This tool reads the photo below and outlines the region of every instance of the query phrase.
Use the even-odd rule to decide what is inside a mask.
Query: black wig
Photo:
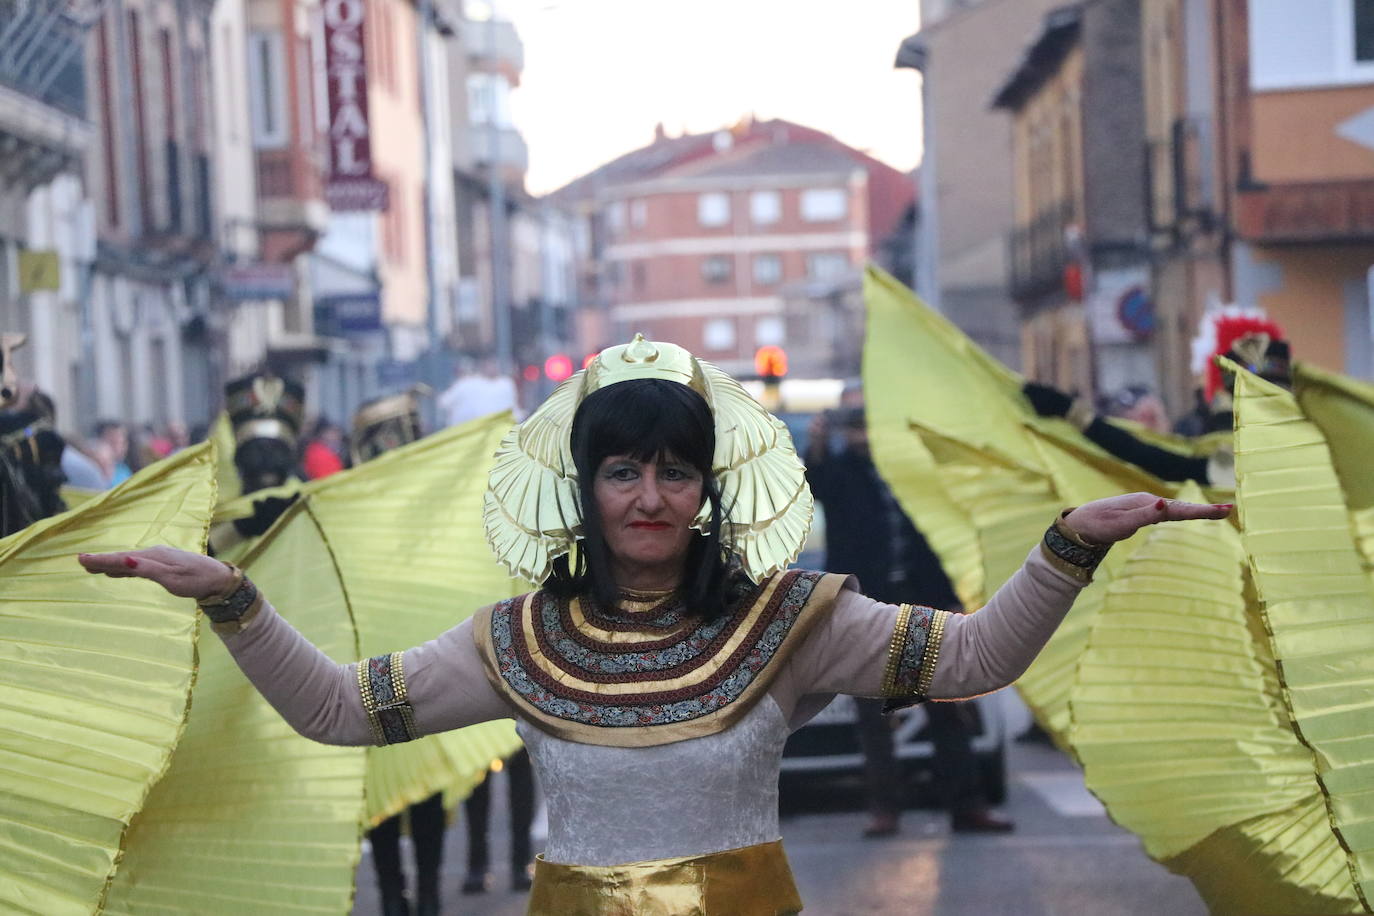
[[[603,459],[620,454],[638,461],[659,460],[668,455],[695,468],[701,475],[704,499],[710,503],[710,520],[702,536],[692,538],[681,585],[683,599],[691,613],[709,620],[726,613],[727,597],[738,584],[730,562],[733,550],[719,486],[712,472],[715,443],[714,419],[704,397],[683,384],[659,379],[636,379],[610,385],[586,397],[575,414],[571,432],[571,452],[578,476],[584,535],[577,545],[575,567],[566,555],[556,560],[544,588],[559,596],[589,595],[604,607],[618,605],[619,593],[610,571],[610,558],[594,495],[594,481]]]

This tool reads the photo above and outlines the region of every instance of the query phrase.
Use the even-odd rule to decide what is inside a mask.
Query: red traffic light
[[[754,361],[757,374],[764,378],[780,378],[786,375],[788,370],[787,355],[783,348],[773,345],[767,345],[759,348],[756,352]]]
[[[573,373],[573,366],[572,361],[566,354],[554,354],[546,359],[544,366],[544,373],[547,378],[555,382],[561,382],[569,378]]]

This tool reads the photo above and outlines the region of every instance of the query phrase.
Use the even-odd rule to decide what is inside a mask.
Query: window
[[[1250,77],[1253,90],[1260,91],[1374,83],[1374,0],[1311,0],[1296,4],[1290,0],[1249,0]]]
[[[285,104],[287,94],[285,82],[282,37],[280,33],[269,31],[253,31],[248,38],[250,95],[254,145],[258,149],[283,148],[287,142],[287,123]]]
[[[782,316],[764,316],[755,321],[755,346],[782,346],[785,338],[784,329],[784,322]]]
[[[605,219],[608,232],[614,236],[621,234],[625,228],[626,212],[625,204],[621,202],[614,202],[607,206],[605,212]]]
[[[703,341],[707,349],[717,351],[734,349],[736,342],[736,335],[735,320],[731,318],[717,318],[706,322],[703,328]]]
[[[473,124],[482,125],[489,124],[494,118],[498,126],[506,127],[511,125],[509,102],[510,98],[510,86],[505,76],[497,74],[473,73],[468,76],[467,83],[469,110],[469,121]]]
[[[753,278],[755,283],[761,285],[773,285],[779,283],[782,279],[782,262],[779,254],[761,254],[755,256],[753,262]]]
[[[807,257],[807,275],[810,280],[830,280],[843,276],[849,268],[849,260],[847,254],[836,252],[811,253]]]
[[[714,192],[700,195],[698,199],[698,217],[700,225],[706,227],[717,227],[727,225],[730,220],[730,203],[729,196],[724,193]]]
[[[728,282],[731,276],[731,257],[724,255],[714,255],[706,257],[703,261],[701,269],[703,279],[709,283],[716,284]]]
[[[647,202],[641,199],[632,201],[630,205],[630,217],[631,225],[636,228],[641,228],[647,223]]]
[[[846,193],[843,189],[829,188],[825,189],[808,189],[803,191],[801,197],[801,215],[804,220],[811,222],[833,221],[844,218],[847,213]]]
[[[1374,63],[1374,0],[1354,0],[1353,20],[1354,36],[1354,52],[1356,63]]]
[[[637,294],[642,294],[647,286],[647,270],[645,262],[641,261],[634,261],[632,265],[633,291]]]
[[[781,217],[781,194],[777,191],[756,191],[750,197],[751,218],[755,225],[766,225],[778,222]]]

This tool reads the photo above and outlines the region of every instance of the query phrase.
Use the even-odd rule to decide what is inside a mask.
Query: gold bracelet
[[[227,588],[213,595],[199,599],[197,603],[202,609],[226,605],[243,582],[244,576],[243,570],[231,563],[219,561],[232,572],[232,581]]]

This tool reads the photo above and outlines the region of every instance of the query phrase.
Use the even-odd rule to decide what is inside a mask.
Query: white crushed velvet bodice
[[[577,743],[554,737],[520,719],[517,726],[547,794],[549,833],[544,859],[552,863],[603,866],[710,853],[779,839],[777,800],[780,759],[789,730],[781,708],[767,695],[733,726],[713,735],[652,747],[622,748]]]

